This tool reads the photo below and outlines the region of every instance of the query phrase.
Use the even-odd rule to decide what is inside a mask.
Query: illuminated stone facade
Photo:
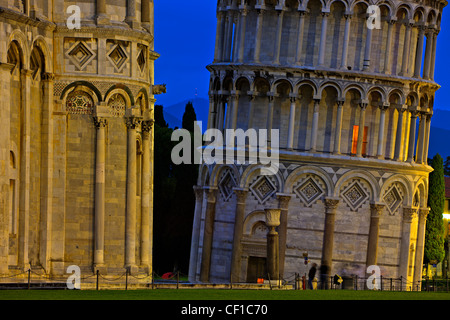
[[[126,268],[133,272],[152,273],[152,218],[153,152],[154,60],[159,56],[154,51],[153,0],[119,2],[107,0],[88,1],[0,0],[0,7],[0,128],[0,274],[13,273],[30,268],[48,274],[63,275],[69,265],[79,265],[84,275],[100,270],[102,274],[123,273]],[[68,10],[71,5],[79,6],[81,28],[73,30],[67,22],[78,11]]]
[[[247,0],[218,0],[216,48],[214,62],[207,67],[211,74],[209,127],[221,129],[279,129],[280,143],[280,169],[276,175],[262,177],[259,165],[202,165],[196,189],[197,201],[193,230],[190,280],[206,282],[243,282],[266,276],[267,242],[264,209],[281,208],[281,225],[277,228],[279,235],[280,277],[292,280],[295,273],[305,274],[310,265],[304,266],[304,253],[313,262],[330,267],[330,274],[366,276],[367,266],[378,265],[384,277],[403,278],[403,284],[415,289],[421,278],[425,226],[427,213],[428,174],[432,169],[427,164],[429,134],[435,91],[440,87],[433,81],[436,44],[443,8],[447,2],[389,1]],[[368,5],[376,5],[379,10],[379,29],[368,28]]]

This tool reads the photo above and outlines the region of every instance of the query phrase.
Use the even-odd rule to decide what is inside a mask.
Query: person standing
[[[315,277],[317,269],[317,265],[318,264],[314,263],[313,264],[309,271],[308,276],[308,285],[309,289],[313,290],[313,281]]]

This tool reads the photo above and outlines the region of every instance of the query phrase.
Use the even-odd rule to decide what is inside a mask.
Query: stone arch
[[[401,206],[411,206],[413,201],[412,182],[407,179],[404,175],[399,174],[395,174],[384,181],[380,191],[380,201],[386,204],[386,208],[391,215],[394,215]]]
[[[126,85],[120,84],[114,84],[116,85],[112,85],[105,94],[105,100],[107,103],[107,98],[110,97],[112,91],[118,90],[122,91],[125,96],[126,96],[127,102],[129,102],[128,107],[132,107],[135,106],[135,99],[133,94],[130,89]]]
[[[270,175],[265,175],[261,174],[263,169],[265,169],[265,166],[261,164],[255,164],[247,167],[242,174],[240,179],[239,186],[241,188],[248,188],[261,204],[265,203],[267,201],[273,197],[276,193],[281,191],[284,187],[284,180],[279,169],[276,174]],[[264,187],[264,191],[260,192],[260,187]]]
[[[197,184],[197,185],[202,186],[209,186],[210,180],[210,166],[204,163],[200,166],[199,173]]]
[[[299,93],[301,91],[302,87],[309,87],[311,88],[313,93],[313,97],[318,95],[318,86],[313,81],[309,80],[300,80],[295,86],[295,92]]]
[[[7,52],[10,48],[12,43],[15,43],[18,47],[20,57],[21,67],[24,69],[28,70],[30,63],[29,65],[30,50],[28,46],[28,43],[27,38],[23,33],[23,32],[18,29],[14,29],[11,33],[9,37],[8,46]]]
[[[145,88],[141,88],[137,94],[136,97],[136,104],[141,106],[141,110],[142,114],[150,108],[149,103],[148,93],[146,89]]]
[[[105,101],[109,111],[113,116],[117,116],[119,117],[124,116],[127,109],[131,108],[134,104],[130,98],[126,91],[121,88],[116,88],[109,91],[105,96]]]
[[[397,7],[396,12],[396,16],[399,22],[402,21],[409,20],[413,18],[412,14],[412,10],[411,6],[405,3],[404,3]]]
[[[428,182],[425,177],[421,177],[416,183],[414,187],[414,195],[412,199],[412,206],[415,207],[426,208],[428,203],[427,204],[428,194],[428,190],[427,186]]]
[[[380,87],[376,86],[378,87],[373,87],[368,90],[367,95],[369,101],[371,101],[371,96],[373,100],[374,97],[370,95],[374,94],[372,93],[377,93],[379,96],[381,100],[378,102],[383,103],[387,101],[387,99],[386,90],[382,87]]]
[[[334,192],[334,184],[329,176],[322,168],[313,166],[302,166],[292,171],[286,179],[284,186],[283,193],[291,194],[295,192],[294,187],[298,181],[300,181],[304,176],[308,175],[312,175],[316,176],[321,179],[321,180],[325,186],[325,190],[323,190],[323,196],[331,197]]]
[[[359,99],[363,100],[366,99],[366,92],[362,86],[355,84],[350,84],[343,89],[343,94],[342,94],[344,98],[346,97],[347,93],[352,92],[357,92],[359,95]]]
[[[368,194],[366,199],[375,202],[379,202],[380,192],[380,187],[377,181],[374,176],[370,173],[363,170],[358,169],[356,170],[352,170],[342,175],[338,180],[335,185],[334,194],[335,197],[340,197],[341,192],[346,192],[347,190],[345,188],[347,183],[354,183],[351,181],[357,179],[361,179],[366,182],[370,189]]]
[[[395,11],[395,6],[391,1],[387,0],[381,0],[374,3],[379,6],[382,13],[384,12],[383,8],[384,8],[388,9],[386,10],[388,14],[386,17],[389,19],[393,17],[395,15],[393,14]]]
[[[269,82],[266,78],[260,77],[256,77],[251,85],[251,90],[258,93],[261,93],[265,94],[271,90],[271,86]]]
[[[255,210],[250,213],[245,217],[243,227],[243,234],[248,236],[252,236],[254,234],[255,228],[258,224],[264,224],[265,226],[265,212],[260,210]]]
[[[236,165],[232,164],[223,164],[221,165],[215,165],[212,169],[210,175],[210,181],[209,185],[213,187],[218,187],[220,180],[219,182],[220,174],[225,170],[230,169],[236,181],[236,186],[238,186],[239,178],[240,178],[239,171]]]
[[[389,103],[395,102],[397,104],[402,104],[402,105],[406,103],[406,99],[404,94],[401,90],[397,89],[392,89],[388,94],[388,99]]]
[[[51,73],[53,72],[53,62],[51,52],[45,39],[43,36],[39,35],[35,39],[32,46],[32,50],[35,48],[39,48],[41,51],[43,55],[45,63],[45,71]]]
[[[244,76],[240,76],[235,82],[234,86],[237,91],[241,91],[241,93],[246,93],[246,91],[250,90],[251,82],[251,81],[248,77]],[[247,90],[243,90],[243,88],[247,88]]]
[[[46,58],[44,53],[40,47],[36,46],[34,46],[31,51],[30,58],[30,69],[32,73],[32,79],[35,80],[41,80],[44,75],[48,67],[47,66]]]
[[[95,93],[90,87],[80,84],[71,86],[69,90],[65,90],[61,99],[65,108],[68,113],[77,114],[88,114],[92,115],[95,111],[95,107],[99,102],[98,97]]]
[[[64,101],[67,96],[67,94],[69,91],[69,89],[72,93],[73,89],[73,88],[80,87],[85,87],[88,92],[92,93],[92,97],[94,101],[96,104],[102,101],[103,101],[102,96],[102,95],[98,89],[92,83],[85,81],[75,81],[64,88],[60,96],[60,100]]]
[[[413,18],[416,23],[424,23],[426,22],[425,18],[426,18],[425,12],[425,8],[423,6],[419,6],[415,8],[413,12]]]
[[[337,94],[337,98],[340,99],[342,96],[342,90],[338,83],[330,81],[325,81],[327,82],[322,83],[319,88],[317,94],[318,97],[321,97],[323,92],[325,89],[330,87],[335,89]]]
[[[277,93],[282,90],[286,91],[286,89],[289,91],[288,94],[293,92],[293,85],[289,80],[285,79],[278,79],[273,83],[271,88],[271,92]]]

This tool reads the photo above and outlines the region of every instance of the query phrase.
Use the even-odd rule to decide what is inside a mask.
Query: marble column
[[[297,65],[301,65],[302,63],[303,38],[304,30],[305,16],[306,12],[304,11],[299,11],[299,17],[297,35],[298,35],[297,42],[296,57],[295,64]]]
[[[417,142],[416,153],[416,161],[414,161],[418,164],[422,164],[424,161],[423,157],[424,155],[424,150],[426,131],[426,115],[424,112],[420,112],[419,115],[420,119],[419,124],[419,129]]]
[[[11,115],[10,109],[11,107],[10,91],[11,79],[11,71],[14,66],[11,64],[0,63],[0,90],[2,94],[2,99],[0,99],[0,126],[1,130],[0,139],[0,219],[3,221],[8,221],[9,211],[10,173],[10,159],[11,143],[10,139],[11,131],[10,127]],[[10,232],[8,223],[0,223],[0,274],[6,274],[10,271],[8,269],[9,243],[9,236]]]
[[[388,22],[388,28],[386,44],[386,48],[384,62],[384,73],[387,74],[391,74],[392,70],[392,57],[391,53],[392,49],[392,41],[394,28],[393,27],[396,21],[395,19],[390,19]]]
[[[418,111],[416,110],[411,110],[410,112],[411,116],[410,121],[410,131],[409,136],[408,151],[408,155],[407,162],[413,162],[414,160],[414,155],[416,130],[416,121],[418,113]]]
[[[256,105],[255,100],[256,96],[254,92],[249,92],[250,105],[249,108],[248,126],[248,129],[253,128],[253,121],[255,105]]]
[[[423,158],[425,164],[428,164],[428,157],[429,147],[430,133],[431,123],[432,111],[431,113],[429,112],[426,117],[426,131],[425,142]]]
[[[335,221],[336,211],[340,200],[337,198],[326,197],[324,200],[325,206],[325,218],[323,240],[322,254],[321,265],[328,266],[328,275],[330,275],[332,264],[333,255],[334,241]]]
[[[368,243],[366,261],[366,267],[377,264],[378,241],[379,237],[379,226],[380,218],[383,212],[385,205],[380,203],[370,203],[371,213],[370,226],[369,228]]]
[[[289,149],[293,149],[294,139],[295,124],[296,104],[296,97],[291,95],[290,99],[291,103],[290,108],[289,122],[288,133],[287,148]]]
[[[385,122],[386,110],[390,107],[386,104],[381,104],[379,108],[380,108],[380,115],[379,130],[378,135],[377,154],[377,158],[380,159],[384,159],[385,157],[385,146],[384,142]]]
[[[268,103],[267,121],[266,123],[268,143],[270,147],[271,139],[271,132],[273,124],[273,120],[274,106],[275,95],[272,93],[268,93],[269,105]]]
[[[345,22],[344,36],[343,43],[343,47],[341,61],[341,69],[344,70],[348,70],[348,48],[349,44],[350,32],[351,20],[352,16],[348,14],[344,14]]]
[[[141,181],[142,185],[141,200],[141,247],[140,245],[141,266],[150,271],[151,266],[152,240],[152,234],[153,228],[152,221],[151,186],[153,182],[151,175],[151,164],[152,160],[151,155],[151,138],[154,122],[153,120],[142,121],[142,147],[143,151],[142,158],[142,176]]]
[[[436,53],[437,37],[437,31],[436,31],[434,32],[433,33],[433,41],[431,58],[430,67],[430,71],[429,76],[430,80],[434,80],[435,62]]]
[[[95,218],[94,245],[94,269],[97,270],[104,268],[105,232],[105,177],[106,155],[106,138],[105,129],[107,125],[107,119],[98,117],[94,117],[94,122],[97,130],[96,145],[96,158],[95,191],[95,210],[94,214]]]
[[[424,61],[423,74],[422,78],[426,80],[430,80],[430,71],[432,55],[433,43],[433,33],[434,35],[433,29],[429,28],[426,32],[426,41],[425,56]]]
[[[337,155],[341,154],[340,150],[341,148],[341,141],[343,114],[343,107],[344,101],[337,101],[337,114],[335,134],[334,145],[334,151],[333,153]]]
[[[401,276],[403,280],[403,285],[406,286],[406,282],[408,278],[408,273],[410,257],[411,233],[411,227],[413,219],[417,213],[417,208],[409,207],[403,207],[403,215],[402,230],[400,248],[399,272],[399,276]],[[401,288],[404,289],[405,287]]]
[[[230,95],[231,107],[233,108],[231,109],[232,113],[231,129],[236,130],[237,126],[238,111],[239,105],[239,94],[236,92],[235,92]]]
[[[405,31],[404,45],[402,62],[401,71],[399,74],[400,76],[404,76],[404,77],[408,76],[409,55],[410,55],[411,30],[412,26],[409,21],[405,25],[406,30]]]
[[[234,228],[233,245],[231,263],[231,279],[233,283],[240,282],[241,280],[240,276],[242,248],[241,241],[243,234],[243,228],[245,212],[246,201],[248,190],[240,188],[234,188],[233,190],[236,195],[236,208],[235,213]]]
[[[277,9],[277,24],[275,42],[274,55],[273,64],[275,65],[279,65],[280,63],[280,56],[282,35],[283,23],[284,11],[281,9]]]
[[[141,24],[140,23],[137,19],[137,12],[136,8],[137,2],[136,0],[127,0],[127,11],[125,21],[132,29],[137,29],[139,28]]]
[[[111,23],[107,15],[106,4],[106,0],[96,0],[96,13],[97,15],[96,20],[98,25],[103,25]]]
[[[398,113],[397,131],[396,134],[395,145],[394,160],[396,161],[400,161],[401,159],[401,150],[403,147],[402,143],[403,139],[403,128],[404,114],[406,110],[406,107],[402,106],[401,105],[398,109],[397,107]]]
[[[413,290],[419,289],[420,291],[421,286],[422,276],[422,272],[424,253],[424,247],[426,227],[427,216],[428,216],[430,209],[428,208],[420,208],[418,211],[418,224],[416,246],[416,251],[414,267],[413,286]]]
[[[314,110],[312,126],[311,141],[310,152],[314,152],[316,151],[317,143],[318,127],[319,115],[320,103],[320,99],[314,99]]]
[[[255,64],[260,62],[261,41],[262,37],[263,23],[265,10],[264,6],[257,6],[257,10],[258,14],[257,19],[256,28],[255,47],[253,60]]]
[[[205,193],[207,202],[206,204],[205,219],[203,239],[202,252],[201,262],[200,277],[200,282],[209,282],[210,278],[211,257],[212,251],[213,232],[214,228],[215,213],[216,201],[217,187],[210,187],[205,189]]]
[[[292,194],[285,194],[279,193],[276,195],[279,203],[280,213],[280,226],[278,227],[279,239],[279,273],[282,279],[284,274],[285,258],[287,238],[288,215],[288,211],[289,203],[292,197]]]
[[[371,45],[372,47],[372,28],[367,28],[366,39],[364,54],[363,69],[363,71],[368,71],[370,67]]]
[[[141,122],[140,118],[134,117],[128,117],[126,120],[128,130],[127,153],[127,192],[125,238],[125,267],[132,273],[137,272],[136,257],[135,251],[136,249],[136,201],[137,179],[137,156],[136,152],[137,152],[136,146],[137,136],[136,129],[140,126]]]
[[[246,18],[248,13],[248,9],[247,6],[241,6],[240,9],[240,14],[239,32],[240,30],[239,40],[238,59],[236,60],[240,63],[243,63],[244,59],[245,41],[246,26],[247,20]]]
[[[54,134],[53,113],[53,101],[54,75],[49,73],[44,73],[42,77],[44,96],[41,117],[41,163],[40,186],[40,194],[41,198],[40,207],[40,249],[39,256],[40,264],[46,272],[51,272],[51,266],[52,229],[53,203],[53,169],[54,155],[53,138]]]
[[[195,203],[195,209],[193,223],[192,232],[191,247],[190,254],[189,271],[188,276],[190,282],[195,282],[196,280],[197,262],[200,237],[200,233],[201,219],[203,204],[203,187],[199,186],[195,186],[193,187],[196,200]]]
[[[364,132],[365,122],[365,115],[368,104],[366,103],[360,103],[360,116],[358,132],[357,148],[357,152],[356,156],[358,157],[362,157],[363,155]]]
[[[225,15],[223,11],[218,11],[217,16],[217,23],[216,38],[215,51],[214,62],[218,62],[222,61],[223,57],[224,44],[225,36],[225,30],[226,22],[225,24],[226,19]]]
[[[29,240],[30,194],[30,181],[31,177],[30,166],[30,157],[31,127],[31,78],[32,72],[29,70],[21,70],[21,102],[23,125],[21,134],[20,161],[20,174],[19,197],[19,244],[18,261],[19,267],[25,270],[29,264]]]
[[[330,13],[328,12],[322,12],[322,22],[321,33],[319,49],[318,61],[318,65],[320,66],[324,66],[325,62],[326,41],[327,39],[327,23],[328,17]]]
[[[419,29],[418,40],[416,49],[415,64],[414,73],[414,77],[419,78],[420,78],[421,74],[422,62],[423,53],[424,37],[425,30],[424,26],[419,26],[418,29]]]
[[[280,221],[281,209],[265,209],[266,219],[266,224],[269,229],[267,236],[267,267],[270,280],[279,280],[279,235],[275,229],[280,225]]]

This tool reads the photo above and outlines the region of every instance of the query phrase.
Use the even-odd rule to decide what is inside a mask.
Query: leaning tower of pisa
[[[437,38],[445,1],[259,0],[219,0],[217,7],[217,31],[214,61],[207,67],[210,72],[210,93],[209,128],[226,129],[279,129],[279,171],[272,175],[262,175],[259,164],[202,164],[195,190],[197,200],[193,228],[190,273],[191,281],[214,282],[252,282],[266,275],[276,256],[277,273],[271,276],[290,280],[295,273],[305,274],[312,263],[328,266],[328,274],[366,276],[367,266],[378,265],[383,276],[402,279],[410,288],[415,288],[421,279],[427,206],[428,176],[432,169],[427,165],[428,147],[434,95],[439,86],[433,81]],[[276,231],[278,239],[277,255],[270,255],[266,209],[277,209],[281,217]]]
[[[0,274],[17,274],[19,270],[31,270],[37,274],[65,275],[68,265],[79,265],[83,277],[98,271],[103,275],[124,273],[126,269],[133,273],[152,273],[152,213],[153,107],[155,100],[154,61],[159,56],[154,50],[153,0],[88,0],[84,1],[0,0]]]

